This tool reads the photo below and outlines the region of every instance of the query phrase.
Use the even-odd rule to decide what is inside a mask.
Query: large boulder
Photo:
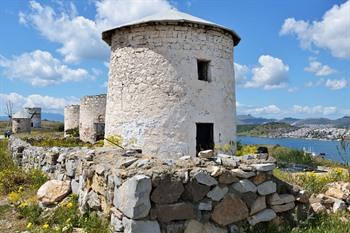
[[[123,223],[124,229],[124,233],[160,233],[160,227],[157,221],[136,221],[134,220],[128,219],[124,217],[122,221]]]
[[[38,200],[39,201],[44,205],[51,205],[61,201],[62,200],[70,193],[71,189],[70,185],[70,181],[50,180],[41,186],[37,192],[37,196]]]
[[[116,207],[123,212],[123,214],[132,219],[139,219],[147,216],[149,212],[151,207],[150,198],[150,194],[152,187],[151,180],[149,177],[142,175],[135,175],[134,177],[130,178],[123,183],[115,192],[114,200],[113,202],[115,207]]]
[[[180,197],[184,190],[183,184],[182,184],[181,180],[170,177],[165,177],[167,178],[162,179],[159,184],[154,190],[152,193],[151,198],[152,201],[158,204],[164,204],[175,203]]]

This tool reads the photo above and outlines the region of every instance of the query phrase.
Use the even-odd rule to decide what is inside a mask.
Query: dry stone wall
[[[45,172],[51,179],[70,182],[71,192],[78,194],[79,200],[79,207],[82,212],[91,211],[97,211],[100,215],[109,216],[113,232],[136,233],[232,233],[245,226],[273,222],[280,224],[287,224],[283,222],[295,213],[296,219],[303,218],[303,210],[307,210],[308,199],[305,192],[290,186],[276,179],[272,174],[272,170],[275,166],[274,159],[264,154],[235,157],[220,154],[211,159],[207,159],[185,156],[177,160],[161,160],[145,156],[134,151],[125,151],[113,148],[99,148],[95,149],[79,148],[44,148],[34,147],[23,141],[11,136],[9,143],[9,148],[15,161],[25,169],[37,168]]]
[[[226,144],[235,139],[235,91],[233,60],[233,42],[232,35],[222,30],[189,23],[180,23],[164,24],[160,23],[153,25],[145,24],[117,30],[112,37],[110,67],[108,87],[106,126],[106,137],[115,136],[122,137],[124,146],[140,148],[147,154],[163,158],[178,158],[186,154],[196,155],[196,123],[214,123],[213,136],[215,144]],[[209,82],[198,80],[197,60],[209,61]]]

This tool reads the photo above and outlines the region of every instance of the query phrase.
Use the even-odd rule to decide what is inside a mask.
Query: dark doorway
[[[214,145],[213,128],[213,123],[196,123],[196,147],[197,153],[202,150],[214,149]]]

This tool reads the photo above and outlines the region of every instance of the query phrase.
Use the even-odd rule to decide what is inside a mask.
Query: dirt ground
[[[11,205],[8,201],[6,197],[2,196],[0,196],[0,233],[18,233],[26,230],[26,220],[24,219],[20,219],[19,216],[15,210],[15,207]]]

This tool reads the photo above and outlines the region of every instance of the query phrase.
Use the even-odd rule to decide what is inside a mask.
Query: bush
[[[317,164],[316,163],[311,155],[303,152],[303,151],[293,149],[284,147],[276,146],[270,150],[270,155],[276,159],[280,167],[288,163],[303,164],[312,166]]]
[[[10,168],[0,171],[0,189],[1,193],[7,194],[13,191],[17,191],[20,186],[22,186],[27,183],[28,180],[26,174],[21,170],[17,168]]]
[[[236,153],[237,156],[241,156],[249,154],[255,154],[257,150],[257,146],[253,145],[244,145],[240,147],[241,148],[237,150]]]
[[[57,131],[60,132],[64,132],[64,124],[62,123],[60,123],[57,128]]]
[[[66,134],[72,137],[79,137],[79,128],[72,128],[74,129],[69,129],[65,131]]]

